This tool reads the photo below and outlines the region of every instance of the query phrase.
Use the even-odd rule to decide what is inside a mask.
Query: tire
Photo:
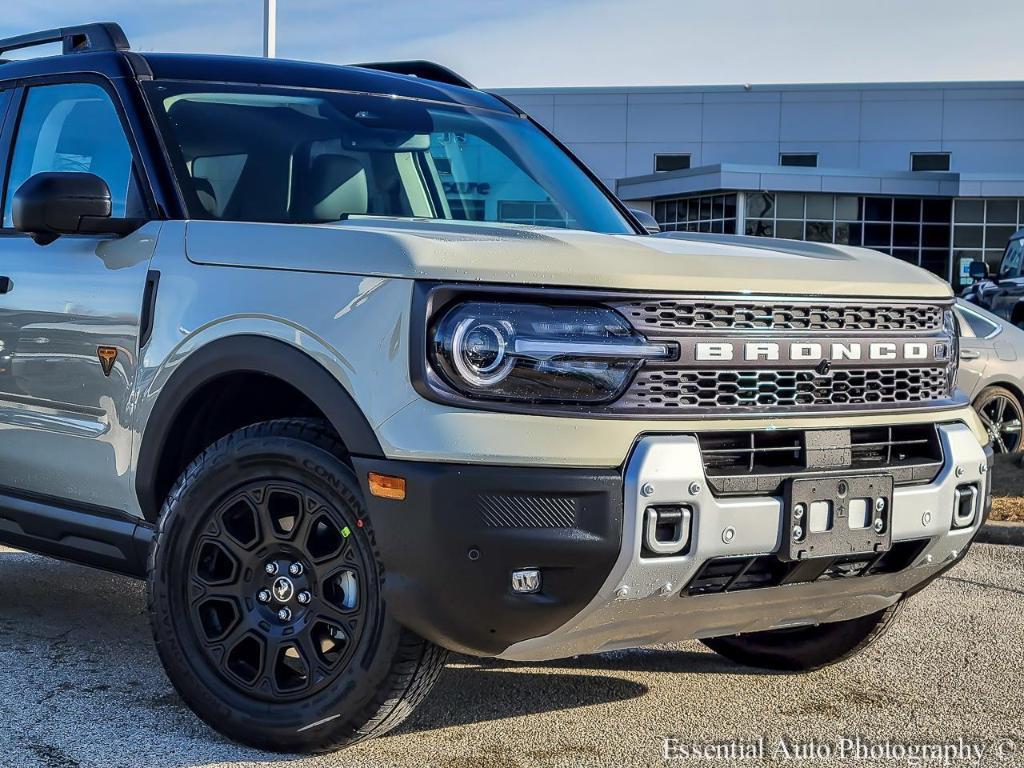
[[[260,423],[232,433],[205,450],[182,474],[164,504],[149,562],[148,585],[149,610],[156,647],[170,680],[184,701],[210,726],[233,740],[265,750],[312,753],[331,751],[386,732],[400,724],[426,696],[444,667],[446,652],[398,625],[380,598],[384,576],[358,482],[342,457],[343,447],[321,421],[296,419]]]
[[[1024,409],[1019,398],[1011,391],[1005,387],[993,385],[983,389],[974,402],[973,406],[989,432],[995,453],[1020,454],[1024,448],[1024,435],[1022,435],[1022,425],[1024,417]]]
[[[883,635],[904,605],[902,599],[888,609],[856,619],[808,627],[767,631],[703,640],[705,645],[731,661],[746,666],[779,671],[806,672],[841,662],[861,652]]]

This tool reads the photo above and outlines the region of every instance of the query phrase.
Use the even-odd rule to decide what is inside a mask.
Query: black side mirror
[[[143,222],[136,219],[111,219],[112,205],[110,191],[105,181],[94,174],[73,172],[45,172],[33,175],[18,188],[12,200],[12,214],[14,229],[30,235],[37,244],[46,245],[66,234],[108,234],[121,236],[136,230]]]
[[[970,262],[969,267],[968,276],[975,281],[987,280],[989,276],[989,271],[987,263],[982,260],[975,260]]]
[[[629,209],[632,214],[649,234],[657,234],[661,232],[660,226],[656,219],[650,214],[644,211],[636,209]]]

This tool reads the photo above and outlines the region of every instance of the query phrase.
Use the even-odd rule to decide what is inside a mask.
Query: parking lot
[[[516,665],[454,657],[429,701],[396,733],[337,755],[303,760],[255,752],[227,743],[195,719],[171,690],[151,644],[141,583],[8,550],[0,553],[0,765],[56,768],[138,766],[161,768],[220,765],[513,767],[537,765],[661,765],[665,735],[698,743],[765,738],[768,751],[776,740],[834,742],[837,735],[904,743],[965,742],[994,746],[1004,739],[1021,740],[1024,718],[1022,651],[1024,647],[1024,548],[976,545],[967,560],[910,602],[897,626],[867,653],[841,666],[804,676],[756,674],[730,665],[695,643],[533,665]],[[1024,765],[1024,741],[1015,756],[1001,761],[990,751],[982,765]]]

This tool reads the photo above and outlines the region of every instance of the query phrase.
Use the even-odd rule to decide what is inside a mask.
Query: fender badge
[[[101,365],[103,372],[106,377],[110,376],[115,361],[118,353],[116,347],[108,346],[99,346],[97,349],[97,356]]]

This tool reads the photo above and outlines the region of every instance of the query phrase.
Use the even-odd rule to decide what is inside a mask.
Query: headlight
[[[609,308],[580,306],[552,306],[506,302],[464,302],[445,312],[430,334],[430,362],[450,386],[469,398],[546,403],[604,403],[619,397],[644,360],[671,358],[675,352],[669,344],[652,344],[632,329],[625,319]]]
[[[958,370],[960,355],[960,330],[958,321],[952,309],[949,309],[944,311],[944,329],[950,339],[950,355],[949,364],[947,369],[948,383],[948,390],[951,397],[956,389],[956,377]]]

